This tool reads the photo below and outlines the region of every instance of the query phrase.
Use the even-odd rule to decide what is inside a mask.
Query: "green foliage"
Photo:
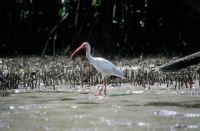
[[[60,9],[59,7],[59,17],[61,17],[61,18],[65,16],[67,12],[65,4],[67,3],[63,0],[60,1],[61,7]]]
[[[92,1],[91,5],[96,7],[101,5],[101,0],[90,0]]]
[[[60,8],[59,13],[59,17],[61,17],[65,16],[66,12],[66,8],[65,7],[61,7],[63,8]]]

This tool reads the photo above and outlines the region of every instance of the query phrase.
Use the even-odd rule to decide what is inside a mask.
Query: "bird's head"
[[[70,61],[72,59],[74,55],[80,51],[81,49],[88,48],[89,47],[89,43],[87,42],[85,42],[81,44],[82,45],[78,47],[72,54],[70,58]]]

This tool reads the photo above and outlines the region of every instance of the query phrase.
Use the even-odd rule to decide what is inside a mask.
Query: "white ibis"
[[[88,42],[84,42],[81,46],[74,51],[70,58],[71,59],[72,59],[74,55],[82,49],[86,48],[86,57],[91,65],[93,65],[96,70],[102,74],[103,84],[103,85],[100,89],[96,94],[97,96],[102,95],[101,93],[103,89],[104,91],[104,95],[106,95],[106,77],[112,76],[116,76],[121,78],[124,79],[125,79],[123,71],[120,67],[118,67],[109,61],[103,58],[99,57],[95,57],[91,56],[91,47],[89,43]]]

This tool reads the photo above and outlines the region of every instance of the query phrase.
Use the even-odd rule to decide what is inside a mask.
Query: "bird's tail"
[[[121,79],[126,79],[126,77],[124,76],[120,76]]]

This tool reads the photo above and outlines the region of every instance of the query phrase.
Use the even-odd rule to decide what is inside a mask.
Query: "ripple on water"
[[[71,131],[96,131],[98,129],[94,128],[72,128]]]
[[[10,105],[9,108],[11,110],[19,110],[20,109],[24,110],[28,110],[31,109],[29,110],[40,109],[45,109],[48,107],[44,105],[32,104],[28,104],[26,105]]]
[[[80,102],[77,102],[77,104],[83,104],[90,105],[99,104],[99,103],[91,101],[84,101]]]
[[[115,127],[118,126],[135,126],[144,127],[148,127],[151,125],[149,123],[143,122],[142,121],[136,122],[128,120],[121,120],[111,119],[103,117],[100,118],[102,122],[106,123],[107,125]]]
[[[167,102],[159,101],[161,102],[150,102],[144,105],[149,106],[173,106],[177,107],[192,108],[200,108],[200,102],[198,101],[194,101],[187,103],[189,102],[169,102],[165,101]]]
[[[14,107],[15,106],[11,105],[8,107],[12,110],[14,110]]]
[[[63,98],[59,100],[63,101],[71,101],[76,99],[73,98]]]
[[[187,125],[181,124],[177,124],[173,127],[175,128],[182,129],[195,129],[200,128],[200,126],[198,125]]]
[[[28,110],[31,109],[31,110],[38,109],[46,109],[48,107],[44,105],[33,104],[29,104],[27,105],[21,105],[17,107],[20,109]]]
[[[97,96],[92,96],[94,95],[90,96],[89,95],[88,99],[93,100],[98,100],[96,101],[101,100],[107,100],[108,98],[108,96],[101,95]]]
[[[193,113],[184,113],[186,114],[182,113],[177,113],[176,111],[164,110],[160,110],[158,111],[154,111],[154,113],[153,114],[157,116],[173,117],[178,117],[182,118],[180,117],[187,118],[193,118],[200,117],[200,114],[195,113],[197,114]]]
[[[132,91],[133,94],[143,94],[145,92],[143,90],[140,90],[136,91]]]

